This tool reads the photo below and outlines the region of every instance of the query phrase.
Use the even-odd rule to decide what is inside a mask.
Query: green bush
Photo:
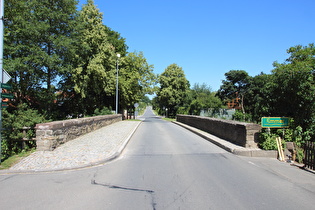
[[[35,141],[30,141],[26,143],[24,148],[22,148],[22,143],[24,143],[20,140],[24,137],[28,139],[31,139],[35,137],[35,133],[34,128],[37,123],[48,122],[43,115],[39,114],[37,110],[30,109],[27,104],[20,104],[15,108],[10,110],[4,109],[3,112],[3,116],[2,120],[3,124],[2,139],[2,155],[1,159],[4,160],[11,156],[19,153],[36,147]],[[26,131],[26,136],[24,136],[22,127],[28,127],[32,128]]]
[[[278,136],[277,134],[269,133],[260,133],[259,138],[259,147],[265,150],[277,150],[277,146],[276,139]]]
[[[297,147],[296,150],[297,151],[296,158],[299,163],[303,163],[304,155],[304,149],[303,149],[299,147]],[[295,159],[294,161],[296,161]]]
[[[177,114],[183,114],[187,115],[188,113],[188,111],[186,107],[179,107],[177,111]]]
[[[304,151],[302,147],[305,140],[309,140],[310,136],[308,132],[303,132],[303,130],[301,126],[297,126],[295,129],[291,128],[272,130],[271,129],[271,133],[264,132],[259,134],[259,146],[261,149],[268,150],[277,150],[276,138],[281,136],[283,148],[285,148],[285,142],[294,142],[296,146],[296,160],[293,161],[299,161],[297,162],[302,163],[304,158]]]
[[[94,110],[94,112],[93,116],[105,115],[109,115],[113,114],[111,110],[109,108],[105,107],[101,109],[97,108]]]
[[[232,119],[237,121],[246,122],[251,122],[252,120],[252,116],[250,114],[242,113],[243,112],[239,110],[235,110],[237,111],[233,114]]]

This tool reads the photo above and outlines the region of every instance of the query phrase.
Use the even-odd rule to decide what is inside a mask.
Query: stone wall
[[[258,134],[261,130],[261,126],[257,124],[250,123],[236,122],[238,121],[225,120],[214,118],[196,116],[188,115],[177,115],[177,121],[191,126],[207,132],[220,138],[224,139],[240,146],[248,148],[258,148]]]
[[[37,124],[35,128],[36,130],[36,142],[38,151],[52,151],[60,145],[66,142],[74,139],[82,135],[90,132],[105,126],[122,120],[122,114],[118,114],[116,115],[107,115],[92,117],[73,119],[61,121],[55,121],[41,124]]]

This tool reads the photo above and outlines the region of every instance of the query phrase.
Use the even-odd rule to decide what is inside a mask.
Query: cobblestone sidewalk
[[[61,170],[79,168],[99,164],[112,159],[118,156],[126,145],[130,138],[141,122],[139,121],[121,121],[105,127],[79,137],[60,146],[53,151],[40,151],[32,153],[31,155],[23,159],[18,163],[9,169],[9,171],[44,171]]]

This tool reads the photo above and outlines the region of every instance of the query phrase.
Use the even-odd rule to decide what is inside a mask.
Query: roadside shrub
[[[233,114],[232,119],[232,120],[244,122],[251,122],[252,120],[252,116],[249,114],[243,113],[239,110],[235,110],[237,111]]]
[[[189,114],[189,113],[186,107],[179,107],[177,111],[177,114],[185,114],[185,115]]]
[[[304,149],[299,147],[297,147],[296,150],[297,151],[296,158],[299,163],[303,163],[304,155]]]
[[[285,142],[294,142],[296,147],[296,160],[293,160],[302,163],[304,158],[304,152],[303,145],[305,141],[310,139],[310,136],[308,132],[303,132],[303,130],[301,126],[297,126],[297,127],[293,129],[294,128],[279,129],[273,130],[272,129],[270,133],[266,132],[260,133],[259,138],[259,146],[261,149],[268,150],[277,150],[276,138],[281,136],[282,141],[282,145],[284,149],[285,147]]]
[[[2,143],[2,160],[4,160],[11,156],[19,153],[36,147],[36,143],[33,141],[27,142],[24,149],[22,147],[22,142],[21,140],[24,136],[28,139],[32,139],[35,135],[34,127],[37,123],[48,122],[43,115],[39,114],[37,110],[32,110],[34,109],[29,108],[27,104],[20,104],[15,108],[11,110],[3,109],[3,120]],[[28,127],[32,128],[27,131],[26,136],[23,135],[22,127]]]
[[[278,136],[277,134],[269,133],[263,132],[265,133],[260,133],[259,138],[259,146],[261,149],[268,150],[277,150],[277,146],[276,139]]]
[[[101,109],[97,108],[94,110],[94,112],[93,116],[105,115],[109,115],[113,114],[111,110],[112,109],[110,109],[106,107],[105,107]]]

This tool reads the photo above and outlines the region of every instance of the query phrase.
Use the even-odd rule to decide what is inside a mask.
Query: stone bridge
[[[237,145],[247,148],[258,148],[258,135],[261,130],[261,126],[257,124],[240,122],[230,120],[226,120],[214,118],[205,117],[189,115],[177,115],[177,121],[191,126],[207,132],[218,137],[226,140]]]
[[[92,117],[73,119],[61,121],[55,121],[46,123],[38,124],[35,126],[36,132],[36,143],[38,151],[52,151],[61,144],[74,139],[80,136],[100,128],[105,126],[122,120],[122,114],[118,114],[116,115],[105,115]]]

